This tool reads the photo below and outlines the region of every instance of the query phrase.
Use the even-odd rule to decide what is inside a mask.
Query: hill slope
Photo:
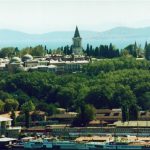
[[[17,31],[9,30],[0,30],[0,47],[13,46],[20,47],[20,48],[28,46],[34,46],[40,44],[45,45],[49,48],[56,48],[61,46],[70,45],[72,44],[72,38],[74,34],[74,31],[61,31],[51,32],[43,34],[29,34]],[[80,31],[80,34],[83,39],[83,45],[85,48],[87,43],[91,44],[94,46],[98,46],[101,44],[107,44],[112,43],[117,46],[117,47],[122,48],[126,46],[131,43],[133,43],[137,40],[137,43],[144,45],[145,41],[150,41],[150,27],[140,28],[133,28],[121,27],[117,27],[110,30],[102,32],[86,31]]]

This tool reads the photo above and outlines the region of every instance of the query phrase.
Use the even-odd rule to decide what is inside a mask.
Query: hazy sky
[[[78,25],[80,30],[86,30],[101,31],[109,29],[113,27],[119,26],[138,27],[150,26],[150,0],[0,0],[0,29],[10,29],[22,31],[30,33],[41,33],[53,31],[68,30],[74,30],[75,26]]]

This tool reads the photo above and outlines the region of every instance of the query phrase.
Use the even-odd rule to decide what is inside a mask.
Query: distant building
[[[82,38],[80,36],[79,31],[77,26],[76,25],[75,34],[74,32],[74,37],[72,38],[73,42],[72,48],[73,54],[77,55],[81,55],[82,53],[83,48],[82,47]]]
[[[148,111],[139,111],[138,114],[138,120],[143,121],[150,121],[150,111],[146,110]]]
[[[6,63],[6,68],[7,68],[9,72],[14,72],[24,70],[23,65],[23,63],[19,57],[15,57],[11,58],[11,59],[7,65]]]
[[[102,125],[104,123],[102,122],[109,123],[114,123],[114,122],[122,120],[122,110],[120,109],[97,109],[96,112],[96,118],[95,116],[96,120],[99,120]]]
[[[11,58],[8,62],[9,63],[2,63],[1,59],[0,62],[0,70],[8,70],[9,72],[26,71],[35,71],[54,72],[60,74],[66,72],[73,72],[73,73],[82,71],[83,65],[87,64],[90,62],[89,58],[83,55],[82,40],[77,26],[75,30],[74,37],[71,39],[73,40],[72,49],[72,54],[70,55],[64,55],[66,56],[59,54],[47,54],[44,56],[37,56],[35,57],[29,54],[25,54],[22,58],[16,57]]]
[[[57,108],[58,113],[56,114],[50,115],[52,116],[47,117],[48,120],[58,121],[58,124],[65,124],[63,123],[67,124],[71,124],[73,120],[77,115],[79,113],[73,112],[67,112],[66,109],[61,108]]]

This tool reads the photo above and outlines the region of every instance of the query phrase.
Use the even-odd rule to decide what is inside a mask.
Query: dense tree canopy
[[[45,111],[49,114],[56,113],[56,107],[62,107],[66,108],[71,111],[79,111],[81,108],[81,102],[92,105],[96,108],[122,108],[124,111],[124,117],[127,119],[133,119],[133,117],[127,115],[132,113],[136,115],[136,110],[132,111],[133,106],[137,106],[138,109],[149,110],[150,108],[150,73],[149,69],[150,65],[150,62],[146,60],[136,60],[135,58],[131,58],[121,57],[122,58],[108,59],[103,59],[89,63],[89,64],[84,66],[82,72],[80,73],[57,75],[52,73],[40,72],[22,72],[14,74],[4,73],[0,73],[0,112],[13,110],[24,110],[30,106],[34,105],[34,109]],[[32,101],[32,105],[28,103]],[[34,110],[31,107],[30,110]]]

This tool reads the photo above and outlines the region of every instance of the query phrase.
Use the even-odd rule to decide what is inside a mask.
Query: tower
[[[82,38],[80,36],[79,31],[77,26],[76,25],[75,34],[74,32],[74,37],[72,38],[73,42],[72,49],[73,53],[76,55],[82,54],[82,42],[81,44]]]

